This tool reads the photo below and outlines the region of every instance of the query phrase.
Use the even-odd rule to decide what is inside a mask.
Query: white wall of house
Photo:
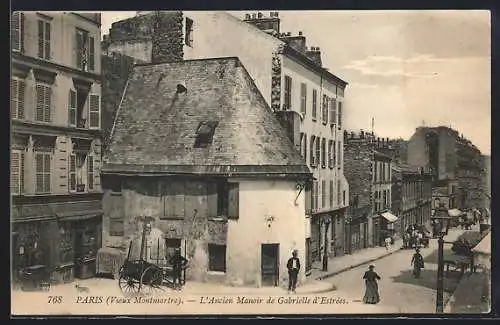
[[[261,285],[261,244],[279,243],[279,273],[280,283],[288,282],[288,273],[286,267],[287,260],[291,257],[292,250],[297,248],[302,265],[299,276],[299,281],[303,281],[305,274],[305,241],[307,229],[305,221],[304,191],[299,194],[295,181],[249,180],[240,181],[240,215],[238,220],[230,220],[228,225],[227,246],[227,270],[228,281],[235,283],[241,281],[251,284]]]

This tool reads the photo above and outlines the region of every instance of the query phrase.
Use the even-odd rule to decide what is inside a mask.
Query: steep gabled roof
[[[103,173],[130,173],[134,174],[163,173],[246,175],[264,174],[283,175],[311,175],[310,171],[273,113],[270,109],[238,58],[220,58],[157,64],[137,65],[132,71],[117,114],[109,148],[104,158]]]

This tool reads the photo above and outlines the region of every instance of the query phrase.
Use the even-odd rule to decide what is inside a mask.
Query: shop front
[[[386,212],[381,213],[378,219],[379,230],[378,245],[383,246],[385,245],[385,239],[388,237],[394,238],[396,229],[395,224],[398,220],[398,217],[397,217],[387,210]]]

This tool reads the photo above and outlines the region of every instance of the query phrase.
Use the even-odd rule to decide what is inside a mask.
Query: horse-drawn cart
[[[185,272],[181,272],[182,276],[179,283],[174,283],[171,268],[164,266],[157,265],[146,260],[144,257],[146,249],[146,238],[149,226],[145,225],[142,236],[139,258],[135,260],[131,258],[131,253],[133,249],[133,239],[130,243],[127,257],[119,271],[119,277],[118,281],[120,289],[125,296],[132,296],[141,294],[148,295],[153,294],[158,294],[164,291],[166,287],[176,290],[180,290],[185,282]],[[184,270],[187,265],[183,265]]]

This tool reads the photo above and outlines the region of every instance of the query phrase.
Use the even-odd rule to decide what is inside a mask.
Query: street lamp
[[[439,227],[438,232],[438,260],[437,283],[436,312],[437,313],[443,313],[444,307],[444,237],[447,233],[450,219],[448,212],[443,203],[441,203],[439,199],[435,199],[435,209],[433,219],[435,227]]]
[[[325,226],[324,244],[323,261],[323,272],[327,272],[328,270],[328,232],[329,226],[331,221],[329,219],[325,219],[323,222]]]

